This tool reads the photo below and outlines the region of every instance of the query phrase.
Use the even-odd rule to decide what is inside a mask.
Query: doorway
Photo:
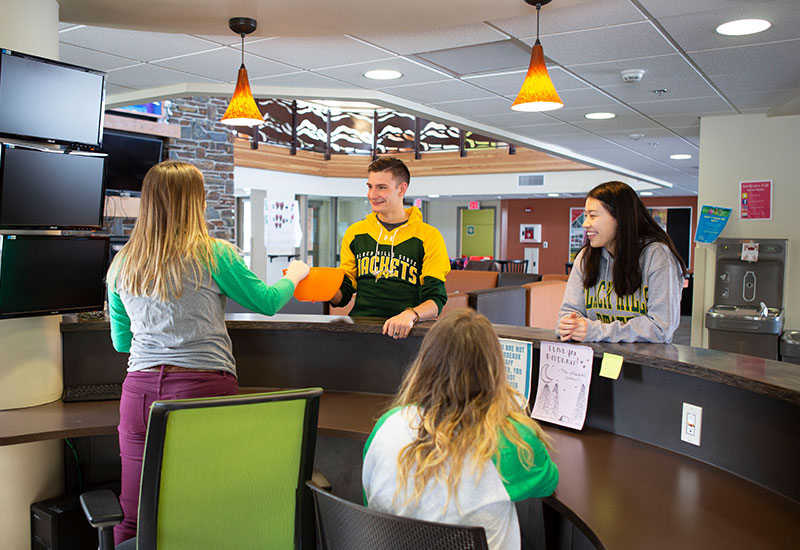
[[[465,207],[458,207],[459,217],[458,250],[460,256],[480,256],[495,257],[495,233],[496,207],[488,207],[474,210],[470,210]]]

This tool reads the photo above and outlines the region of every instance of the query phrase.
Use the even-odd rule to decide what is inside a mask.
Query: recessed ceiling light
[[[389,70],[380,69],[376,70],[373,70],[363,73],[363,76],[369,79],[378,80],[391,80],[400,78],[404,75],[398,71],[394,70]]]
[[[761,19],[743,19],[727,22],[720,25],[715,29],[717,33],[728,36],[740,36],[754,34],[764,31],[771,27],[771,22]]]
[[[558,193],[548,193],[547,196],[550,197],[558,197],[561,195]]]
[[[429,194],[428,197],[431,198],[438,198],[441,196],[438,194]]]
[[[691,159],[693,155],[689,154],[672,154],[671,156],[670,154],[670,159],[675,160],[684,160]]]
[[[643,191],[639,194],[642,196],[652,196],[653,194],[653,192],[649,191]]]
[[[589,113],[585,115],[584,114],[585,118],[592,120],[603,120],[612,119],[616,117],[615,113],[604,112],[596,112],[594,113]]]

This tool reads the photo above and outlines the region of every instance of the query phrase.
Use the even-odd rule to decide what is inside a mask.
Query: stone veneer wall
[[[228,127],[218,122],[227,107],[228,98],[191,97],[172,100],[165,102],[167,112],[166,123],[181,125],[181,135],[179,139],[169,138],[165,144],[165,158],[193,163],[204,174],[207,196],[206,220],[211,236],[235,243],[235,203],[233,177],[234,164],[233,151],[234,132]],[[127,218],[105,218],[109,233],[113,235],[129,235],[137,219]]]
[[[234,133],[231,128],[218,122],[227,108],[228,98],[191,97],[171,100],[167,107],[167,123],[181,125],[181,137],[177,139],[169,139],[167,147],[168,159],[188,162],[198,167],[202,172],[205,178],[207,197],[206,217],[210,233],[214,237],[235,242],[234,159],[233,147]]]

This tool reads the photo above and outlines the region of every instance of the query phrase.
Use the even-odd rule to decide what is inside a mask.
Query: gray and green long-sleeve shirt
[[[146,296],[134,296],[122,290],[118,292],[109,285],[108,299],[112,341],[115,349],[120,352],[129,352],[128,371],[132,372],[163,364],[192,368],[223,370],[235,375],[236,371],[231,342],[225,326],[225,313],[226,297],[230,297],[241,305],[258,313],[273,315],[290,300],[295,286],[289,279],[281,279],[274,285],[268,286],[249,270],[233,246],[226,242],[217,240],[212,247],[218,267],[215,273],[204,272],[199,287],[187,272],[183,277],[183,292],[181,297],[163,302],[157,298]]]

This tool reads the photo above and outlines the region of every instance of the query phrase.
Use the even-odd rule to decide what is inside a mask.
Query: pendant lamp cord
[[[243,69],[245,67],[244,62],[244,44],[245,34],[241,32],[241,50],[242,60],[241,65]],[[538,30],[537,32],[537,38],[538,36]],[[538,28],[538,24],[537,22],[537,26]]]
[[[541,5],[542,4],[538,3],[536,4],[537,14],[537,36],[535,44],[540,44],[539,37],[539,21]]]

